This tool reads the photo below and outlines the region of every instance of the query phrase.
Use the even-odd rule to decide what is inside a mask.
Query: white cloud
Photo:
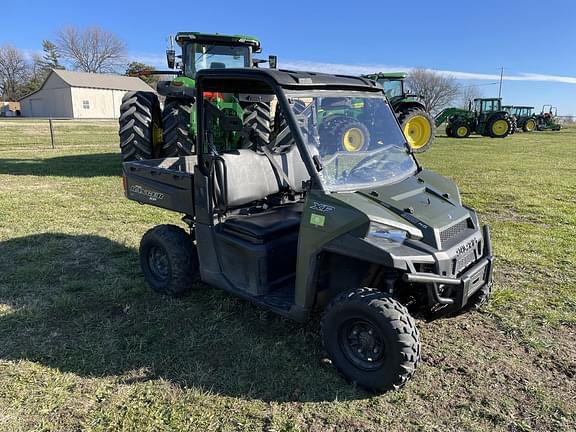
[[[403,66],[375,65],[358,65],[316,62],[308,61],[296,60],[294,61],[281,61],[280,65],[283,69],[306,70],[337,74],[358,75],[378,72],[409,71],[414,68]],[[504,80],[517,81],[540,81],[576,84],[576,77],[553,75],[530,73],[519,73],[512,75],[504,74]],[[470,72],[443,70],[434,70],[443,74],[450,75],[458,79],[471,80],[483,80],[496,81],[500,79],[500,74],[491,74]]]

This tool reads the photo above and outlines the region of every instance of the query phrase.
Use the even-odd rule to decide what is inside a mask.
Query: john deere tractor
[[[169,80],[158,82],[158,93],[166,98],[162,109],[157,94],[150,92],[130,92],[125,95],[120,110],[119,129],[121,153],[123,161],[137,160],[188,155],[195,151],[197,125],[195,111],[196,88],[195,75],[201,69],[243,68],[256,66],[262,60],[255,60],[252,55],[261,51],[260,42],[253,36],[237,35],[205,34],[194,32],[180,32],[174,37],[182,52],[178,57],[182,61],[176,62],[177,56],[173,48],[166,50],[169,71],[153,72],[171,76]],[[270,105],[264,101],[221,92],[213,92],[205,95],[220,111],[238,114],[245,124],[253,125],[253,130],[265,139],[270,132]],[[224,127],[221,132],[215,131],[214,141],[215,145],[236,146],[242,137],[236,132],[224,132]],[[270,57],[271,66],[275,68],[275,57]]]
[[[525,132],[531,132],[535,130],[537,125],[536,116],[533,111],[535,107],[529,106],[513,106],[513,114],[517,120],[517,124],[518,128]]]
[[[427,151],[432,144],[435,136],[436,128],[433,117],[427,112],[420,96],[409,94],[405,91],[404,82],[407,74],[403,72],[385,73],[380,73],[365,75],[364,77],[377,81],[383,86],[386,95],[397,118],[411,148],[414,152],[419,153]]]
[[[561,130],[561,126],[557,118],[557,108],[550,105],[544,105],[540,114],[535,117],[536,121],[536,127],[538,131],[550,130],[557,131]]]
[[[466,138],[472,133],[477,133],[481,135],[496,138],[503,138],[509,135],[513,129],[513,119],[509,113],[502,109],[501,98],[476,98],[473,104],[471,102],[468,110],[456,108],[447,108],[440,112],[435,118],[435,123],[438,128],[442,123],[447,122],[446,133],[449,137],[458,138]]]

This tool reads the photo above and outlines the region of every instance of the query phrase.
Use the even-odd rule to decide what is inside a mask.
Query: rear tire
[[[370,145],[370,133],[367,127],[362,122],[350,117],[338,116],[334,118],[326,120],[319,129],[320,141],[323,145],[328,143],[337,145],[336,151],[344,151],[352,153],[367,149]]]
[[[169,98],[166,101],[163,113],[163,123],[164,127],[163,134],[164,139],[163,150],[163,156],[168,157],[187,156],[195,153],[196,149],[195,139],[189,135],[191,114],[193,103],[187,100]]]
[[[512,122],[510,118],[503,115],[496,115],[489,120],[487,127],[488,133],[490,137],[495,138],[504,138],[508,136],[511,132],[513,126]]]
[[[146,281],[154,291],[163,294],[179,297],[191,290],[200,279],[199,270],[199,264],[197,251],[191,236],[182,229],[173,225],[159,225],[147,231],[140,242],[140,263]]]
[[[436,132],[436,128],[434,120],[425,110],[418,108],[412,108],[407,110],[400,115],[398,120],[410,147],[414,153],[422,153],[428,150],[431,146],[434,140]]]
[[[122,161],[142,160],[155,158],[161,156],[162,144],[162,127],[160,105],[158,98],[153,92],[129,92],[123,97],[120,109],[119,128],[120,146]]]
[[[321,322],[321,331],[324,345],[334,365],[345,377],[363,387],[373,391],[380,392],[402,388],[414,373],[420,360],[420,336],[414,320],[402,304],[378,290],[369,288],[361,288],[337,295],[327,308]]]
[[[535,118],[530,118],[525,121],[523,127],[522,125],[522,130],[525,132],[533,132],[536,128],[536,122]]]
[[[244,107],[243,112],[243,127],[252,130],[255,135],[257,136],[261,143],[268,144],[270,140],[271,130],[271,111],[269,103],[261,102],[252,103]]]

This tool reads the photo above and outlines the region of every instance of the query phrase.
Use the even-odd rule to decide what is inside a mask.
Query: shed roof
[[[57,76],[71,87],[92,88],[112,90],[137,91],[148,91],[153,92],[155,90],[138,77],[131,77],[119,75],[91,73],[72,71],[57,69],[53,69],[48,75],[42,85],[39,89],[21,98],[20,100],[24,99],[41,90],[53,74]]]
[[[72,87],[80,87],[97,88],[118,90],[141,91],[152,91],[154,90],[138,77],[131,77],[119,75],[91,73],[55,69],[51,71]]]

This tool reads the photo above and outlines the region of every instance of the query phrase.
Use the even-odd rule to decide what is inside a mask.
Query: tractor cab
[[[204,34],[196,32],[181,32],[176,35],[176,41],[182,49],[182,69],[184,75],[193,78],[198,71],[203,69],[224,68],[236,68],[251,67],[253,63],[253,53],[257,53],[261,51],[260,43],[254,36],[238,35]]]
[[[500,112],[504,110],[501,104],[501,98],[478,98],[474,100],[474,110],[479,114],[483,113],[487,113]]]
[[[514,115],[515,115],[520,118],[521,117],[530,117],[534,115],[534,107],[532,106],[515,106],[514,109]]]

